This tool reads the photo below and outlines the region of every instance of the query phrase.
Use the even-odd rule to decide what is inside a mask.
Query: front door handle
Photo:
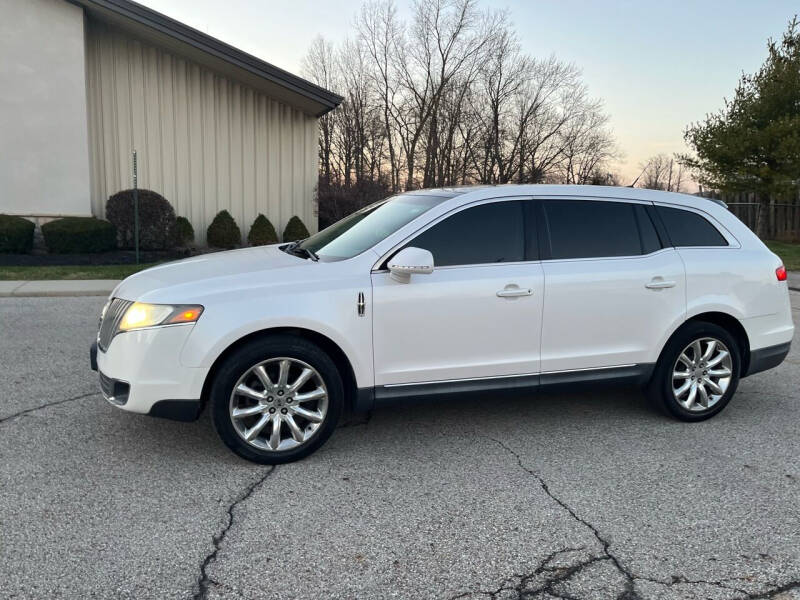
[[[676,286],[676,281],[660,280],[654,280],[644,286],[649,289],[660,289],[671,288]]]
[[[507,289],[509,288],[498,291],[496,294],[499,297],[504,298],[515,297],[528,296],[532,295],[533,291],[529,288],[525,289],[515,288]]]

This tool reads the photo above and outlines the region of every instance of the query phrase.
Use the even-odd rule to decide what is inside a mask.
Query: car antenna
[[[645,166],[642,170],[642,171],[631,184],[626,187],[634,188],[636,184],[645,172],[647,168],[647,166]]]

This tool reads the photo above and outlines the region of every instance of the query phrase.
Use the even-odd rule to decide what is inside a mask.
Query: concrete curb
[[[68,297],[91,296],[108,296],[119,283],[119,280],[42,280],[38,281],[0,281],[0,297]]]

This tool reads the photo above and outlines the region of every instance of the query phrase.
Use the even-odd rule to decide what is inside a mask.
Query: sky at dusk
[[[797,0],[678,0],[662,1],[640,0],[481,0],[479,5],[508,10],[524,49],[536,57],[554,56],[579,66],[592,95],[604,100],[623,159],[613,168],[630,181],[640,172],[640,164],[653,154],[684,152],[683,131],[686,125],[723,106],[723,97],[730,97],[742,72],[754,72],[765,59],[767,38],[779,38],[791,17],[800,10]],[[362,0],[313,1],[305,0],[139,0],[146,5],[284,69],[299,74],[301,62],[312,40],[318,35],[337,42],[352,33],[352,24]],[[409,16],[411,0],[397,0],[400,16]]]

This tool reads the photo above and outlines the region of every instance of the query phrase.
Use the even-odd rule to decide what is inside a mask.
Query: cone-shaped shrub
[[[303,222],[297,216],[293,216],[288,222],[283,233],[283,241],[286,242],[301,240],[310,236],[310,234]]]
[[[209,246],[220,248],[228,249],[236,247],[241,244],[241,232],[234,219],[227,210],[221,210],[215,217],[207,230],[207,242]]]
[[[251,226],[248,236],[248,241],[251,246],[274,244],[278,242],[277,232],[272,224],[263,214],[259,214]]]
[[[177,243],[181,246],[189,246],[193,244],[195,235],[192,225],[185,217],[177,216],[175,224],[175,238]]]

